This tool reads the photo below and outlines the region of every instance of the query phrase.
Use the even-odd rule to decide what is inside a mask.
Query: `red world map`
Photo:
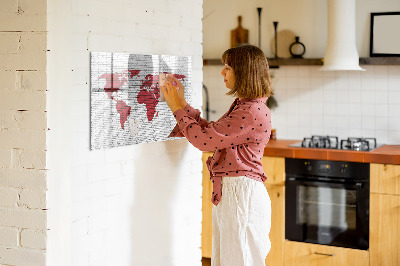
[[[120,124],[122,129],[124,129],[124,125],[127,119],[131,112],[131,107],[129,106],[123,101],[116,98],[121,87],[125,85],[128,81],[128,77],[131,78],[135,77],[141,78],[140,81],[141,84],[139,93],[136,97],[139,104],[145,104],[146,108],[146,112],[148,121],[152,121],[154,117],[158,116],[158,111],[156,114],[156,107],[160,100],[159,75],[148,74],[144,76],[139,75],[142,70],[127,70],[126,72],[109,74],[111,73],[105,73],[99,76],[99,79],[105,79],[106,83],[104,87],[104,91],[108,95],[106,96],[116,102],[116,109],[120,117]],[[174,77],[184,82],[186,76],[178,74],[173,74]]]

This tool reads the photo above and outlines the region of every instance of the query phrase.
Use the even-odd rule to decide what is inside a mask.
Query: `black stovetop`
[[[345,150],[364,151],[370,151],[382,145],[377,145],[376,138],[352,137],[345,139],[341,139],[340,142],[338,136],[326,136],[314,135],[310,137],[305,137],[302,142],[295,143],[288,146],[295,147],[310,148],[333,149]]]

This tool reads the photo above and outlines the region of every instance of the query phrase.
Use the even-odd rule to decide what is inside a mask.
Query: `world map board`
[[[162,101],[159,85],[160,74],[166,73],[173,76],[179,80],[185,88],[185,98],[187,102],[191,103],[191,58],[186,56],[154,55],[133,54],[123,53],[91,52],[91,150],[103,149],[129,145],[167,140],[169,134],[177,123],[166,103]]]

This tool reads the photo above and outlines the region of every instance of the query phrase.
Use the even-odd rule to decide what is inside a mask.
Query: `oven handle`
[[[349,188],[360,189],[363,187],[363,183],[361,182],[352,183],[342,182],[323,181],[319,180],[313,181],[305,180],[301,178],[292,177],[288,177],[287,180],[288,181],[299,183],[306,185],[314,185],[323,184],[328,185],[330,184],[344,186]]]

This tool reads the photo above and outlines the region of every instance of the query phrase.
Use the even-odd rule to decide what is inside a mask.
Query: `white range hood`
[[[359,66],[359,58],[356,46],[356,21],[355,17],[356,13],[355,6],[356,8],[355,0],[328,0],[328,41],[323,64],[320,70],[327,71],[354,70],[361,71],[366,71]]]

